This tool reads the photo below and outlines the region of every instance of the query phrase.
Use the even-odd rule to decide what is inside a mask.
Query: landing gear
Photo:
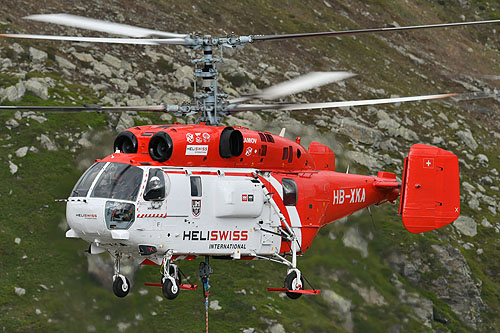
[[[121,253],[116,253],[114,257],[115,262],[114,263],[113,287],[113,291],[116,296],[122,298],[126,296],[129,292],[130,288],[130,283],[128,279],[128,278],[121,274],[120,273],[120,265]]]
[[[130,283],[127,277],[126,277],[122,275],[116,275],[118,276],[114,276],[113,286],[113,290],[116,296],[121,298],[126,296],[129,292],[130,288]]]
[[[287,275],[284,281],[284,287],[289,290],[303,290],[304,288],[304,282],[302,277],[300,273],[301,272],[296,269],[292,269]],[[303,295],[301,293],[287,292],[286,293],[286,294],[289,298],[293,299],[297,299]]]
[[[162,280],[162,290],[163,294],[166,298],[171,300],[176,298],[178,296],[180,289],[180,284],[181,280],[178,268],[176,264],[171,263],[172,254],[168,251],[163,259],[162,267],[163,265]]]

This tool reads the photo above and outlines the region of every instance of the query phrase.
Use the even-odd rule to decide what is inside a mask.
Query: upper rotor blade
[[[61,112],[65,113],[70,112],[115,112],[138,111],[161,112],[168,112],[167,107],[162,105],[154,106],[112,106],[88,105],[82,106],[0,106],[0,111],[5,110],[25,110],[45,112]]]
[[[352,35],[368,33],[388,32],[409,30],[422,29],[437,28],[461,26],[485,24],[500,23],[500,20],[487,20],[485,21],[477,21],[461,22],[437,24],[424,25],[420,25],[400,27],[390,27],[378,28],[364,29],[340,31],[319,32],[313,33],[281,34],[283,35],[271,35],[253,36],[253,41],[264,40],[274,40],[296,38],[301,38],[325,36]]]
[[[188,45],[188,43],[185,39],[181,38],[161,39],[150,39],[128,38],[112,38],[90,37],[64,36],[39,35],[25,34],[0,34],[0,37],[15,38],[31,39],[52,40],[66,41],[81,42],[104,43],[128,44],[147,45],[173,44],[178,45]]]
[[[286,81],[262,90],[254,94],[231,100],[228,103],[239,103],[253,99],[272,100],[280,98],[284,96],[297,93],[331,83],[340,81],[354,76],[355,74],[347,72],[312,72],[288,81]]]
[[[23,17],[26,19],[57,24],[96,31],[138,38],[141,37],[154,37],[177,38],[186,38],[188,35],[160,31],[116,23],[67,14],[41,14],[39,15],[34,15]]]
[[[289,111],[331,108],[354,106],[361,106],[382,104],[406,102],[428,100],[447,98],[455,96],[457,94],[440,94],[438,95],[429,95],[419,96],[403,97],[382,99],[378,99],[354,101],[327,102],[321,103],[293,104],[243,104],[237,105],[228,108],[228,111],[248,111],[271,110],[291,110]]]

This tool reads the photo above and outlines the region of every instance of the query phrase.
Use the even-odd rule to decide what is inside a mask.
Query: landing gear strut
[[[116,296],[121,298],[126,296],[129,292],[130,288],[130,283],[128,279],[128,278],[121,274],[120,273],[120,265],[121,253],[116,253],[114,256],[114,264],[113,287],[113,291]]]
[[[178,296],[180,289],[180,281],[181,283],[180,277],[179,270],[176,264],[171,263],[172,253],[168,251],[163,259],[162,267],[163,265],[162,282],[162,290],[163,294],[166,298],[171,300],[176,298]]]

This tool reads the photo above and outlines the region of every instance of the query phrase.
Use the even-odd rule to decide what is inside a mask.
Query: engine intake
[[[165,132],[161,131],[156,133],[155,133],[149,142],[149,153],[152,159],[159,162],[163,162],[167,160],[172,156],[173,150],[173,142],[169,134]]]
[[[133,153],[137,153],[138,148],[138,144],[136,136],[133,133],[129,131],[122,131],[124,132],[119,133],[114,142],[114,151],[116,152],[117,150],[123,153],[131,154]]]
[[[226,127],[222,132],[220,136],[219,151],[221,157],[224,158],[236,157],[240,155],[243,151],[243,145],[244,145],[242,133],[238,130],[236,130],[231,127]]]

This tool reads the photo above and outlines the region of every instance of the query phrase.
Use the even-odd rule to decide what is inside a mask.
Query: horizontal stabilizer
[[[459,169],[457,156],[449,152],[439,148],[421,144],[416,144],[411,147],[409,155],[405,160],[400,206],[400,213],[407,230],[413,233],[420,233],[440,228],[456,220],[460,213]]]

